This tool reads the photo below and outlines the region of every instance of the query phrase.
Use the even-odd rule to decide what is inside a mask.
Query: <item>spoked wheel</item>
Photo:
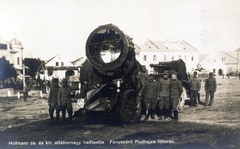
[[[120,117],[122,121],[123,122],[127,124],[133,124],[139,122],[141,114],[141,100],[140,98],[136,98],[138,97],[136,92],[135,91],[131,89],[132,90],[128,90],[124,91],[121,97],[119,107],[119,111]]]

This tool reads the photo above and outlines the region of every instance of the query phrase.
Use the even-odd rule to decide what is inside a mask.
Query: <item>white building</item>
[[[150,64],[156,64],[160,62],[176,60],[181,59],[185,62],[187,70],[189,73],[192,69],[196,69],[197,65],[199,61],[199,54],[197,50],[195,48],[185,41],[179,41],[175,42],[169,41],[152,41],[148,39],[142,47],[141,46],[139,52],[135,52],[137,53],[136,59],[137,58],[139,62],[143,65],[145,65],[149,73],[153,71],[151,67],[150,68]]]
[[[62,55],[59,54],[55,56],[48,61],[45,66],[46,67],[45,78],[45,79],[50,80],[52,80],[52,78],[59,78],[57,79],[62,80],[64,78],[70,79],[67,77],[71,76],[79,74],[78,73],[78,68],[74,66],[71,62],[62,56]]]
[[[13,39],[9,42],[1,40],[0,41],[0,55],[1,59],[3,57],[5,57],[7,61],[8,60],[10,64],[14,64],[13,65],[17,72],[17,73],[21,74],[20,73],[23,68],[22,59],[23,61],[23,47],[20,41],[14,38],[15,39]]]
[[[206,54],[200,55],[200,60],[199,65],[200,63],[201,67],[210,72],[212,72],[217,75],[221,76],[222,74],[226,74],[227,68],[223,61],[222,61],[216,53],[212,54]]]
[[[221,76],[223,74],[225,75],[230,73],[234,73],[238,71],[239,67],[239,54],[237,50],[235,51],[226,52],[221,50],[215,53],[210,54],[206,54],[200,55],[200,58],[199,58],[201,66],[207,70],[216,74],[217,75]]]

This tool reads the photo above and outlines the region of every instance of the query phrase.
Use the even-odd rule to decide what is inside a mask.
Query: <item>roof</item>
[[[9,41],[10,46],[12,49],[16,48],[23,49],[23,47],[21,43],[18,39],[15,38]]]
[[[197,52],[197,49],[195,48],[191,45],[185,41],[184,40],[180,41],[167,41],[169,40],[163,41],[153,41],[149,39],[145,42],[145,43],[141,49],[142,50],[153,51],[170,52]]]
[[[230,51],[226,52],[221,50],[216,53],[217,54],[221,53],[234,59],[237,59],[237,53],[239,52],[235,51]]]
[[[64,67],[69,66],[73,66],[73,64],[63,56],[61,54],[57,54],[57,55],[47,61],[45,66],[48,67],[52,66],[56,66],[56,62],[64,62]]]
[[[139,52],[141,48],[136,44],[134,44],[135,52],[136,53],[138,53]]]
[[[76,67],[82,66],[83,62],[87,59],[83,57],[81,57],[77,59],[73,61],[72,60],[72,64]]]

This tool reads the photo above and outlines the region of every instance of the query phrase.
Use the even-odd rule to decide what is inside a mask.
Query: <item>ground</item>
[[[125,125],[120,123],[114,118],[109,117],[106,115],[91,115],[91,120],[87,122],[82,122],[78,118],[73,120],[73,124],[54,126],[48,126],[49,120],[47,98],[39,98],[39,92],[32,92],[26,103],[22,99],[18,99],[14,97],[0,97],[0,148],[80,148],[155,148],[223,148],[239,148],[240,144],[240,113],[239,109],[240,101],[240,94],[239,90],[240,84],[240,80],[235,78],[226,79],[217,78],[218,88],[215,97],[214,103],[212,107],[200,105],[193,107],[185,106],[179,113],[179,122],[172,122],[152,120],[142,121],[140,123],[132,125]],[[201,92],[201,101],[204,101],[204,90],[202,87]],[[74,110],[78,109],[74,103]]]

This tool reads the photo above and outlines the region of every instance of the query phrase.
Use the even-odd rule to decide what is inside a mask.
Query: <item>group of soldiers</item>
[[[171,120],[178,121],[178,106],[181,99],[181,95],[183,91],[182,82],[178,80],[176,71],[172,71],[170,72],[166,70],[162,73],[162,77],[155,79],[152,75],[148,75],[146,69],[142,69],[142,71],[138,73],[137,78],[142,87],[139,91],[139,96],[142,102],[142,120],[148,120],[149,116],[153,119],[171,121]],[[64,78],[62,81],[62,85],[60,88],[58,79],[53,79],[52,84],[50,90],[48,102],[49,106],[50,125],[59,124],[59,120],[60,112],[62,112],[62,124],[67,124],[66,117],[66,111],[68,112],[69,118],[69,123],[72,123],[73,108],[71,99],[73,97],[70,86],[68,86],[68,81]],[[189,79],[190,101],[190,106],[197,106],[197,103],[201,103],[199,97],[200,97],[199,92],[201,88],[201,83],[197,76],[197,72],[194,72],[192,77]],[[205,102],[204,106],[210,106],[213,104],[214,94],[216,92],[217,84],[215,79],[213,73],[209,73],[209,77],[205,80],[205,84],[204,86],[206,94]],[[56,122],[54,122],[54,109],[56,112]],[[210,100],[208,99],[210,95]]]
[[[212,106],[214,98],[214,95],[216,91],[217,87],[217,83],[215,77],[214,79],[214,75],[211,71],[209,74],[209,76],[205,81],[204,87],[206,95],[205,99],[205,103],[202,104],[205,106]],[[190,106],[197,106],[197,103],[201,104],[202,102],[200,100],[200,93],[199,93],[201,89],[201,83],[197,76],[197,72],[195,72],[194,71],[192,79],[191,77],[189,81],[190,89],[190,102],[191,100]],[[210,101],[209,99],[210,96]]]
[[[59,120],[60,112],[62,112],[62,125],[67,124],[66,117],[66,111],[67,111],[69,116],[69,120],[68,123],[72,123],[72,118],[73,110],[71,98],[72,94],[71,93],[71,88],[72,87],[68,86],[68,82],[67,79],[64,78],[62,81],[62,87],[59,86],[59,82],[58,79],[53,79],[52,82],[52,86],[50,87],[49,100],[48,98],[49,109],[50,121],[50,125],[59,124]],[[53,113],[54,115],[54,109],[56,112],[56,122],[54,122],[54,118]]]
[[[138,78],[140,83],[142,84],[142,88],[139,93],[139,96],[142,100],[142,120],[147,120],[150,115],[151,119],[171,121],[171,120],[178,121],[178,106],[181,99],[181,95],[183,91],[182,82],[177,79],[177,71],[169,71],[165,70],[160,78],[154,79],[152,75],[148,75],[144,68],[141,73],[142,74],[138,74]],[[200,104],[200,98],[199,92],[201,88],[201,83],[197,76],[197,72],[194,72],[193,77],[189,79],[190,93],[190,106],[197,106],[197,100]],[[209,73],[209,77],[205,81],[205,89],[206,95],[205,102],[204,106],[210,106],[212,105],[217,86],[216,80],[213,76],[213,73]],[[208,100],[210,95],[210,101]]]

